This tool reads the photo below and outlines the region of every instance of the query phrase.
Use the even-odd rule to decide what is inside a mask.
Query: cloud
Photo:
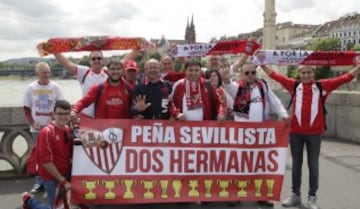
[[[212,0],[204,1],[184,0],[180,1],[158,0],[117,0],[105,0],[99,1],[87,0],[0,0],[0,43],[2,51],[1,59],[24,56],[37,56],[35,49],[36,43],[55,37],[72,37],[94,35],[133,36],[141,36],[147,38],[160,38],[163,33],[167,39],[183,39],[185,34],[186,18],[193,14],[196,30],[197,40],[201,42],[209,41],[212,37],[229,36],[235,36],[239,34],[256,30],[263,25],[264,0],[241,1],[237,0]],[[312,24],[319,24],[336,19],[348,12],[360,11],[360,4],[355,0],[334,1],[329,4],[327,0],[304,0],[300,1],[290,0],[276,0],[277,23],[291,21],[295,23]]]
[[[49,16],[57,16],[65,14],[59,8],[52,4],[48,1],[36,0],[27,1],[19,0],[2,0],[0,3],[4,9],[18,17],[24,16],[28,17],[41,18],[45,18]]]
[[[285,0],[283,1],[276,1],[276,5],[280,12],[289,13],[293,12],[295,10],[311,8],[315,5],[315,0],[300,0],[302,1],[296,0],[298,1],[292,0]]]
[[[67,14],[60,9],[46,1],[37,1],[39,0],[31,1],[9,0],[2,0],[0,3],[1,14],[0,15],[0,20],[2,24],[0,24],[0,39],[7,40],[30,40],[38,38],[53,36],[55,34],[63,34],[66,30],[66,26],[58,23],[62,21],[57,18],[62,17]]]

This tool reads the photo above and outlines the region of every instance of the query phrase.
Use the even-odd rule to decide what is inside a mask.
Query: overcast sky
[[[160,38],[162,34],[169,39],[183,39],[185,31],[187,17],[193,14],[196,29],[197,41],[202,42],[208,42],[212,37],[231,36],[261,28],[263,23],[264,0],[150,0],[101,0],[96,1],[90,0],[0,0],[0,62],[9,58],[32,57],[38,56],[35,48],[38,43],[53,37],[71,37],[100,35],[123,36],[138,36],[148,38]],[[312,24],[318,24],[338,18],[348,13],[360,10],[360,5],[357,0],[344,0],[340,1],[332,0],[276,0],[277,23],[291,21],[295,23]],[[109,52],[116,55],[122,52]]]

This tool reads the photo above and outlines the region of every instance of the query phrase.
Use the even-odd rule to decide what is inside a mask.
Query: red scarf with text
[[[192,110],[194,109],[201,108],[202,106],[203,101],[202,100],[201,95],[200,78],[199,80],[194,82],[187,79],[185,79],[185,94],[186,102],[188,110]]]

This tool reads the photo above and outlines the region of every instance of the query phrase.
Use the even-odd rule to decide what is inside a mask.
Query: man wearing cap
[[[138,84],[138,80],[137,80],[139,68],[138,67],[136,61],[132,60],[128,60],[125,64],[125,68],[124,77],[125,79],[134,91],[136,85]]]
[[[285,207],[293,207],[301,204],[300,192],[301,182],[302,166],[304,145],[306,145],[309,170],[309,178],[310,188],[308,192],[308,208],[313,209],[318,209],[316,202],[316,193],[318,189],[319,167],[319,158],[321,142],[321,135],[325,130],[325,115],[324,104],[329,93],[337,88],[341,85],[349,82],[359,75],[360,69],[360,64],[350,72],[335,78],[323,79],[315,82],[315,68],[311,66],[304,66],[302,65],[298,67],[300,77],[300,81],[289,78],[275,72],[269,66],[261,65],[261,68],[273,79],[281,84],[292,96],[292,114],[290,130],[290,146],[292,158],[292,195],[283,201],[282,205]]]

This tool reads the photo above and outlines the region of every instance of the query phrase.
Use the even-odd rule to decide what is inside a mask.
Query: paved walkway
[[[324,140],[322,146],[322,150],[320,158],[320,187],[318,195],[319,199],[318,201],[321,209],[360,209],[360,145],[340,143],[334,141]],[[31,188],[33,181],[31,178],[12,178],[0,179],[0,209],[17,209],[21,208],[21,194],[25,191]],[[190,204],[166,204],[113,206],[97,206],[92,208],[99,209],[125,209],[157,207],[159,209],[165,209],[179,208],[183,209],[208,208],[214,208],[218,209],[222,208],[243,209],[264,209],[268,208],[251,203],[244,203],[231,207],[223,203],[213,203],[208,205]],[[289,195],[290,191],[291,164],[288,156],[287,167],[282,194],[282,199]],[[303,170],[303,180],[302,195],[303,205],[299,209],[306,209],[306,197],[308,185],[308,175],[306,163]],[[282,208],[281,203],[275,203],[274,209]]]

